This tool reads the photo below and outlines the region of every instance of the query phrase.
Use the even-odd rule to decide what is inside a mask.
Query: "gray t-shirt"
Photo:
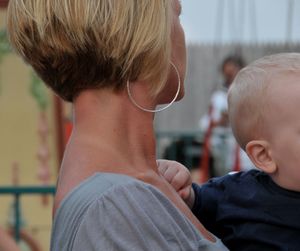
[[[125,175],[106,173],[97,173],[83,182],[68,195],[66,197],[57,211],[54,220],[51,241],[51,251],[152,251],[223,251],[228,250],[219,239],[214,243],[210,242],[204,238],[192,224],[159,190],[152,186]]]

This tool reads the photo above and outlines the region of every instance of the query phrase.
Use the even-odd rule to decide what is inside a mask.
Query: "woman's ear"
[[[246,148],[246,152],[249,157],[256,167],[269,174],[275,173],[277,169],[277,166],[275,162],[272,157],[271,150],[267,141],[261,140],[254,140],[247,143]]]

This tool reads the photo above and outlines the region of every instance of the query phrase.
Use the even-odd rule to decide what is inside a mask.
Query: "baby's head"
[[[247,66],[239,72],[229,90],[228,98],[229,114],[229,118],[233,132],[240,146],[245,150],[252,161],[259,168],[269,174],[278,185],[291,190],[300,191],[300,81],[300,53],[282,53],[261,58]]]

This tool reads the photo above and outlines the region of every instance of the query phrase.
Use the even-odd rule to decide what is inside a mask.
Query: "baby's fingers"
[[[166,171],[169,167],[168,162],[166,160],[158,159],[160,160],[156,160],[156,161],[158,168],[159,173],[163,175],[163,177]]]
[[[182,189],[178,192],[180,196],[183,200],[187,200],[190,196],[191,190],[191,186],[187,186],[189,187],[186,187]]]
[[[176,175],[174,175],[171,181],[171,185],[173,186],[176,191],[180,191],[180,190],[185,188],[191,185],[192,183],[191,176],[189,172],[185,167],[181,165],[181,168],[177,170],[177,171]]]

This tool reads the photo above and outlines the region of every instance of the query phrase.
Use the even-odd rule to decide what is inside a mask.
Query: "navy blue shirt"
[[[232,251],[300,251],[300,193],[284,189],[275,184],[267,174],[257,170],[249,170],[251,171],[237,173],[217,178],[212,179],[207,183],[201,186],[193,184],[193,188],[195,192],[195,203],[192,211],[203,224],[209,230],[217,236],[222,239],[223,243]]]

